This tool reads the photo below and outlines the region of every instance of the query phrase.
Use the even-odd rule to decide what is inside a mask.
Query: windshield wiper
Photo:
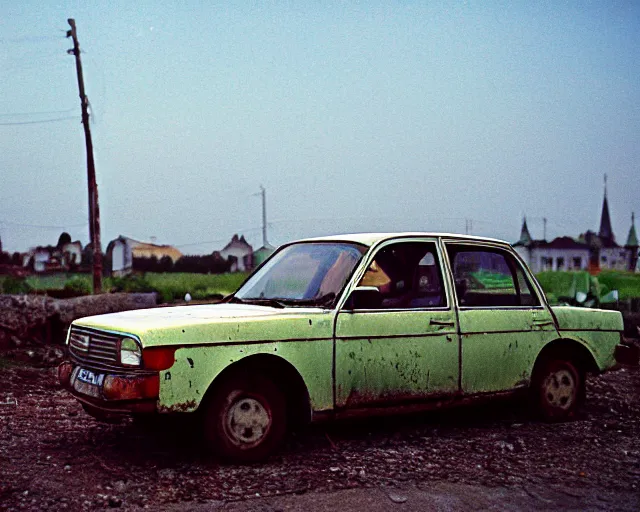
[[[325,306],[330,304],[334,301],[335,297],[335,293],[331,292],[322,296],[310,299],[283,299],[284,302],[293,306]]]
[[[277,299],[267,298],[247,298],[241,299],[235,296],[229,301],[232,303],[237,303],[250,304],[270,306],[276,308],[285,308],[286,306],[284,303]]]
[[[315,306],[326,306],[335,300],[335,293],[331,292],[320,297],[309,299],[283,298],[250,297],[244,298],[240,298],[236,296],[231,297],[228,301],[230,303],[249,304],[264,305],[279,308],[284,308],[288,306],[294,307]]]

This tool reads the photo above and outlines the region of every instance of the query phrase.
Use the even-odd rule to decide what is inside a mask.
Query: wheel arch
[[[256,354],[244,358],[228,366],[216,376],[209,386],[201,402],[201,406],[207,403],[215,393],[221,383],[232,375],[239,373],[258,373],[272,380],[283,394],[287,405],[287,416],[288,424],[292,427],[302,426],[310,422],[312,413],[309,393],[303,378],[295,367],[282,357],[270,354]]]
[[[580,341],[572,338],[563,337],[555,340],[545,345],[537,355],[532,372],[532,376],[536,376],[536,371],[542,363],[552,357],[564,358],[575,362],[579,367],[582,372],[596,373],[600,373],[600,369],[597,363],[596,358],[589,347]]]

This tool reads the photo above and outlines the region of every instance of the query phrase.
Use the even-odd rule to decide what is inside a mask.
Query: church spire
[[[611,225],[607,196],[607,176],[605,173],[604,178],[604,197],[601,216],[600,227],[598,235],[601,239],[605,239],[607,240],[614,241],[614,237]]]
[[[526,215],[523,219],[523,225],[522,225],[520,237],[519,242],[523,245],[527,245],[531,243],[532,242],[532,238],[529,232],[526,220]]]
[[[632,211],[631,221],[631,225],[626,243],[626,247],[637,248],[639,244],[638,245],[638,240],[635,228],[635,216]]]

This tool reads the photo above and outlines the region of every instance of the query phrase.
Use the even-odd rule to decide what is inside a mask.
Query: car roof
[[[508,242],[498,239],[468,235],[449,233],[423,232],[396,232],[394,233],[363,233],[341,234],[328,236],[308,238],[296,241],[299,242],[331,241],[340,242],[353,242],[368,246],[372,246],[383,241],[400,238],[440,238],[497,243],[502,244],[508,244]]]

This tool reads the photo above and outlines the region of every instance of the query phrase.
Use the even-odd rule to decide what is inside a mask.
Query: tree
[[[59,237],[56,248],[60,249],[65,245],[72,242],[71,237],[67,232],[63,232]]]

